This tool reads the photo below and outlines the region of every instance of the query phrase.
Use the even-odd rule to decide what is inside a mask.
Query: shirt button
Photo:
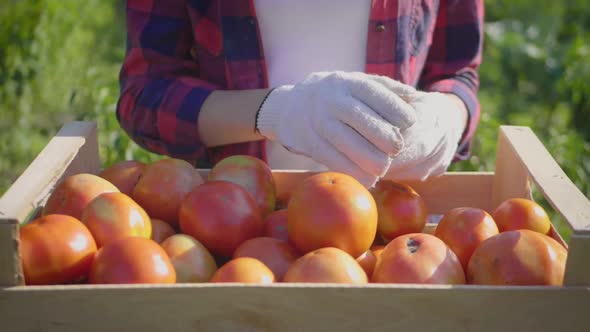
[[[375,30],[378,32],[384,32],[386,29],[385,25],[382,23],[378,23],[377,25],[376,23]]]

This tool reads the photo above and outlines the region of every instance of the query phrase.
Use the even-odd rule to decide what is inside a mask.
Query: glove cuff
[[[280,86],[272,90],[265,100],[263,102],[258,113],[256,126],[260,134],[271,140],[275,140],[277,137],[277,128],[280,121],[281,113],[288,105],[288,100],[293,86],[289,85]]]

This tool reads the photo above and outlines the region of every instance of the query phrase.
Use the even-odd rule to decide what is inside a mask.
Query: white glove
[[[395,93],[382,84],[375,76],[362,73],[334,72],[321,72],[312,74],[296,85],[280,86],[271,92],[261,107],[257,122],[258,131],[268,139],[276,141],[292,152],[309,157],[333,171],[343,172],[352,176],[367,187],[373,186],[378,179],[385,174],[391,163],[391,157],[399,153],[404,146],[404,139],[401,132],[415,123],[415,111]]]
[[[393,158],[391,165],[384,178],[394,180],[424,180],[429,177],[440,175],[448,169],[457,150],[458,144],[464,130],[464,122],[459,103],[448,95],[436,92],[417,92],[413,95],[405,98],[416,111],[416,123],[403,133],[405,147],[399,154]]]

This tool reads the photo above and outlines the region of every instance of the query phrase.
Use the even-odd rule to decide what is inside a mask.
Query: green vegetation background
[[[161,157],[139,149],[119,127],[114,114],[118,93],[118,73],[124,53],[125,41],[124,1],[118,0],[5,0],[0,5],[0,195],[4,192],[39,152],[66,120],[96,120],[100,128],[101,159],[105,166],[124,159],[154,160]],[[486,30],[483,63],[481,69],[481,90],[482,116],[470,160],[452,165],[452,170],[490,171],[494,169],[497,132],[500,124],[524,125],[532,128],[567,174],[586,195],[590,197],[590,34],[590,3],[586,0],[549,1],[519,0],[488,0],[486,4]],[[564,235],[569,236],[558,216],[551,215]]]

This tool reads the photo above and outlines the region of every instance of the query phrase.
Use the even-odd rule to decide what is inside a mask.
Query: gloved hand
[[[271,140],[277,141],[291,152],[307,156],[331,170],[345,173],[354,177],[366,187],[370,187],[389,169],[391,158],[400,152],[404,146],[403,131],[415,123],[415,111],[395,93],[384,85],[374,76],[362,73],[334,72],[321,72],[312,74],[298,84],[278,87],[271,92],[261,107],[258,115],[257,128],[262,135]]]
[[[393,158],[389,169],[383,178],[394,180],[424,180],[429,177],[440,175],[447,170],[453,159],[464,130],[464,115],[460,112],[465,112],[461,108],[460,101],[452,99],[449,95],[437,92],[415,92],[404,97],[414,109],[416,114],[416,123],[403,133],[405,147],[401,152]]]

